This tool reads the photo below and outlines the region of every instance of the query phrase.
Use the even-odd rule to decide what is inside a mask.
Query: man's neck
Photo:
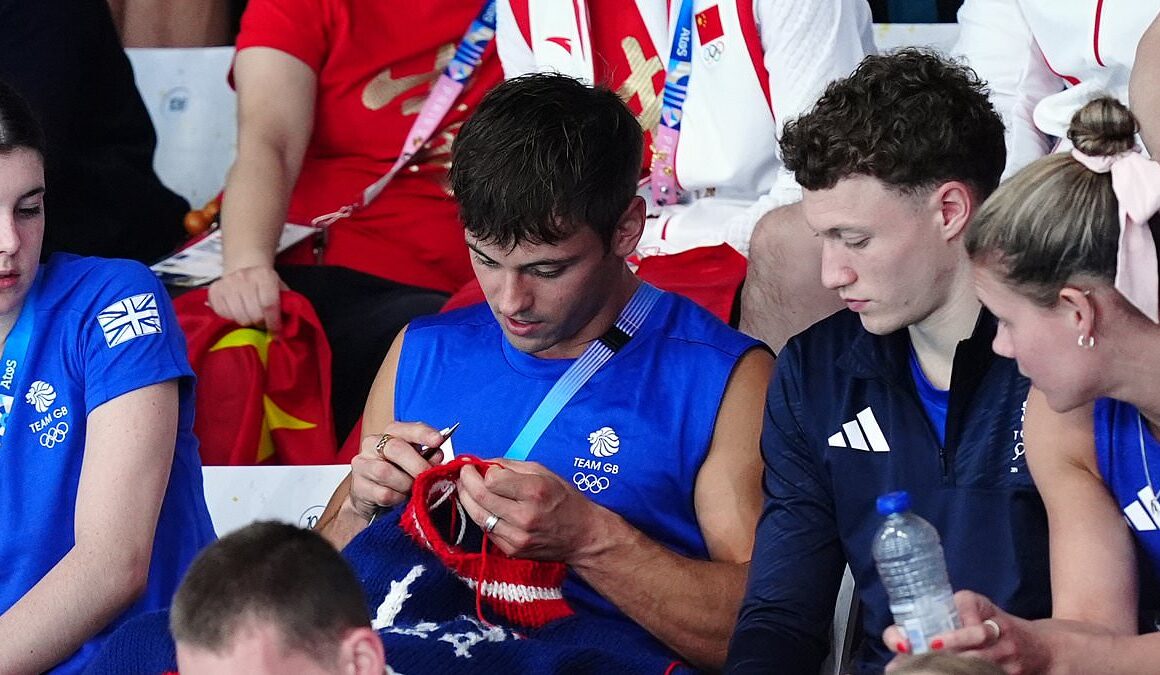
[[[598,339],[614,326],[620,314],[634,295],[641,282],[625,265],[618,280],[614,286],[609,299],[591,321],[587,324],[573,337],[537,354],[541,358],[578,358],[585,350],[590,343]]]
[[[911,343],[923,372],[932,385],[941,390],[949,389],[955,352],[959,343],[970,337],[974,330],[981,306],[970,283],[958,283],[953,286],[947,301],[923,320],[908,327]]]

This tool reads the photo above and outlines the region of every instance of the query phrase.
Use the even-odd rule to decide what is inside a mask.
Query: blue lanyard
[[[15,401],[15,387],[18,383],[17,376],[20,367],[25,360],[34,329],[38,291],[40,287],[38,275],[24,300],[18,319],[8,334],[0,361],[0,445],[2,443],[11,411]]]
[[[660,120],[662,124],[676,131],[680,130],[683,107],[685,102],[692,69],[693,31],[693,0],[682,0],[679,11],[671,47],[662,98],[662,104]]]
[[[625,340],[632,338],[646,319],[663,292],[643,281],[615,322],[613,333],[620,331],[619,345],[611,346],[601,339],[591,342],[582,354],[565,372],[552,387],[527,422],[503,457],[510,459],[525,460],[546,429],[573,396],[613,355]]]
[[[469,27],[459,45],[453,57],[443,73],[458,83],[465,83],[482,61],[484,52],[495,36],[496,30],[496,0],[487,0],[476,18]]]

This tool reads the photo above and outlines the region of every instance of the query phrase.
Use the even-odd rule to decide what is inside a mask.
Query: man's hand
[[[281,328],[280,291],[286,288],[272,266],[259,265],[237,269],[225,274],[211,285],[208,292],[209,306],[221,317],[244,326],[264,326],[270,333],[277,334]]]
[[[492,466],[483,477],[475,467],[468,465],[461,470],[458,485],[461,502],[470,517],[483,528],[492,514],[499,518],[490,535],[491,540],[505,553],[514,557],[571,562],[593,549],[599,540],[595,534],[600,520],[600,507],[582,495],[570,484],[538,463],[507,460],[500,460],[501,466]]]
[[[1015,675],[1047,672],[1051,662],[1050,648],[1036,624],[1006,613],[987,598],[971,591],[959,591],[954,599],[963,623],[962,628],[935,637],[931,642],[932,648],[992,662],[1002,667],[1005,672]],[[905,653],[909,651],[909,644],[898,626],[890,626],[884,631],[883,640],[892,651]],[[888,665],[887,672],[910,657],[898,656]]]
[[[439,449],[427,460],[418,453],[421,446],[438,447],[445,441],[437,429],[423,423],[391,422],[385,429],[383,435],[372,435],[363,437],[358,455],[353,458],[348,506],[368,522],[380,508],[397,505],[408,498],[415,477],[427,469],[443,462],[443,452]]]

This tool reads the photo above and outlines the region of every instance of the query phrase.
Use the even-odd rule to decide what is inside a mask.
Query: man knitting
[[[646,208],[635,192],[641,157],[641,128],[623,102],[610,90],[589,88],[565,76],[544,74],[511,79],[491,92],[461,131],[453,151],[452,185],[459,201],[475,272],[488,303],[413,322],[393,344],[367,400],[364,429],[385,433],[366,437],[348,478],[334,494],[319,527],[336,546],[346,546],[381,510],[407,500],[415,477],[444,460],[442,451],[424,460],[420,450],[442,444],[439,429],[460,422],[454,441],[460,453],[504,460],[482,473],[472,461],[457,468],[457,497],[467,516],[487,533],[490,544],[511,557],[567,563],[564,597],[574,610],[621,623],[627,640],[639,636],[697,666],[720,668],[742,595],[761,498],[759,440],[762,401],[773,359],[758,343],[725,326],[689,301],[641,283],[624,263],[641,236]]]

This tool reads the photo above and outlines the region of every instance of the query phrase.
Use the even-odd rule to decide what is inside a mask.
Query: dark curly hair
[[[522,243],[553,245],[574,233],[579,226],[591,226],[608,248],[618,220],[636,193],[642,157],[642,128],[622,100],[612,91],[602,87],[590,87],[565,75],[542,73],[513,78],[491,89],[462,128],[453,146],[450,177],[465,228],[481,242],[511,248]]]
[[[950,180],[964,181],[982,200],[997,187],[1006,159],[1003,122],[989,102],[984,82],[968,67],[950,61],[931,50],[910,48],[883,55],[867,56],[849,77],[832,82],[811,111],[786,124],[780,144],[783,160],[803,187],[810,190],[830,189],[841,179],[855,175],[871,176],[900,191],[912,194]]]

